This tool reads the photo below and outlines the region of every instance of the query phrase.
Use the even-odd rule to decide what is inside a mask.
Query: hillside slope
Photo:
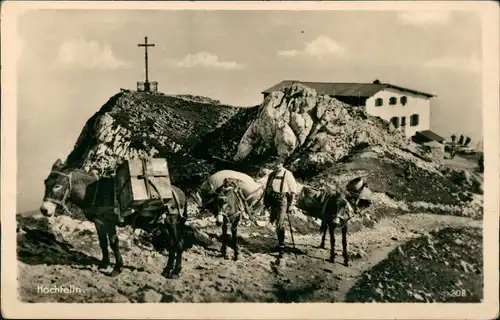
[[[195,184],[200,181],[200,174],[207,173],[210,169],[197,159],[190,156],[189,151],[196,144],[208,133],[227,121],[231,116],[237,112],[239,108],[223,105],[206,98],[189,96],[169,96],[159,93],[146,93],[126,91],[117,94],[109,99],[98,112],[88,120],[66,162],[68,166],[81,168],[87,171],[92,171],[99,175],[112,171],[125,159],[131,159],[145,156],[154,157],[166,157],[170,163],[171,174],[173,182],[182,186],[189,183],[192,178]]]

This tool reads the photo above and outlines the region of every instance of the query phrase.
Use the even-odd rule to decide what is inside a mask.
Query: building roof
[[[263,91],[263,94],[278,90],[291,85],[294,83],[299,83],[316,90],[317,93],[322,95],[337,96],[342,96],[363,97],[367,98],[386,88],[391,88],[410,93],[425,96],[429,98],[434,97],[435,95],[386,83],[340,83],[318,82],[307,82],[295,80],[285,80]]]
[[[417,134],[421,135],[430,140],[441,142],[445,140],[446,139],[442,137],[430,130],[421,130],[423,131],[418,131]]]

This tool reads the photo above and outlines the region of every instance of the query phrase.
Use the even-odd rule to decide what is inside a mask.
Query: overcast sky
[[[446,137],[455,131],[471,135],[474,143],[481,135],[481,57],[481,19],[472,12],[436,12],[342,11],[315,12],[265,11],[147,11],[47,10],[26,12],[19,20],[18,31],[23,46],[18,66],[18,171],[18,207],[20,211],[38,208],[43,194],[43,180],[48,174],[52,163],[59,157],[63,159],[69,154],[85,122],[114,94],[121,88],[133,89],[144,76],[144,49],[136,46],[147,36],[156,46],[150,50],[150,79],[159,81],[159,90],[167,94],[184,93],[207,96],[229,104],[247,106],[261,103],[261,91],[284,79],[342,82],[371,82],[375,79],[438,95],[431,105],[431,129]]]

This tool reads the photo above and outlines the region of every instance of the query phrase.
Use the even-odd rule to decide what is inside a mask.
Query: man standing
[[[278,248],[280,256],[282,255],[284,247],[285,233],[285,219],[288,212],[294,203],[297,193],[297,184],[292,173],[283,166],[283,159],[279,158],[274,171],[270,175],[267,183],[265,192],[264,205],[270,209],[270,222],[272,223],[276,222],[276,229],[278,240]]]

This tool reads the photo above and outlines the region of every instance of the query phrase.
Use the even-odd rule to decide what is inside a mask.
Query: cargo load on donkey
[[[117,201],[117,212],[120,223],[123,223],[124,218],[136,212],[140,212],[140,216],[153,216],[167,204],[173,197],[168,167],[167,160],[162,158],[154,158],[150,159],[133,159],[124,161],[116,170],[115,179],[115,186]]]

